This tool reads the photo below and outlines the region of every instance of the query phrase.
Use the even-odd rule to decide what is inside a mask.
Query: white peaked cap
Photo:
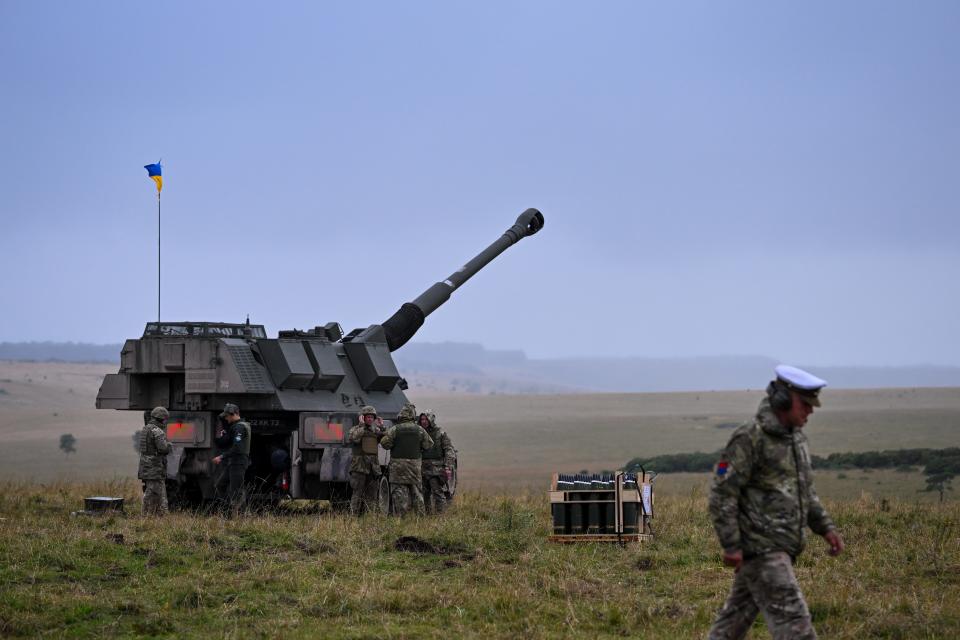
[[[775,371],[777,378],[798,389],[810,391],[817,391],[828,385],[826,381],[808,372],[793,366],[781,364],[776,367]]]

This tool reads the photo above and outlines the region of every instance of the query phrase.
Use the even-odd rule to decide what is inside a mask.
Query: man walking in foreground
[[[816,638],[807,606],[793,571],[793,563],[804,547],[806,525],[826,539],[834,556],[842,552],[845,544],[815,493],[807,441],[801,430],[816,407],[820,406],[819,393],[827,382],[798,368],[780,364],[753,421],[738,428],[733,434],[717,464],[709,504],[709,511],[722,548],[724,565],[734,567],[735,577],[731,591],[710,632],[710,640],[730,640],[744,638],[758,613],[762,612],[774,640],[804,640]]]
[[[139,436],[139,451],[140,455],[138,477],[143,483],[143,502],[142,511],[143,515],[164,515],[169,511],[165,484],[166,480],[166,456],[171,452],[171,446],[166,437],[165,425],[170,415],[165,407],[157,406],[150,413],[149,420],[142,429]]]

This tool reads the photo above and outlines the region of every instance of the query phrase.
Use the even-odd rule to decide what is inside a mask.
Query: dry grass
[[[124,478],[137,468],[129,436],[140,423],[137,414],[92,409],[101,375],[116,368],[106,365],[0,364],[0,475],[8,478],[71,479],[71,483],[0,483],[0,636],[121,637],[530,638],[703,637],[730,584],[705,513],[706,474],[676,474],[659,478],[655,542],[645,546],[557,546],[545,542],[550,528],[544,490],[551,471],[614,468],[639,455],[718,449],[731,432],[716,425],[745,419],[757,404],[757,392],[543,396],[416,396],[419,405],[436,409],[460,451],[464,493],[451,513],[436,519],[350,518],[340,514],[255,516],[233,521],[178,513],[160,521],[132,515],[102,518],[70,517],[88,494],[124,495],[132,513],[138,513],[138,485]],[[831,560],[818,539],[801,559],[797,570],[822,638],[960,638],[960,504],[955,499],[941,508],[923,493],[920,473],[819,472],[818,488],[846,535],[850,553]],[[891,448],[956,446],[960,423],[960,389],[833,391],[807,431],[815,453]],[[415,535],[446,551],[441,554],[414,554],[393,548],[401,535]],[[56,449],[60,433],[75,434],[79,452],[67,458]],[[110,477],[115,481],[73,484],[76,479]],[[769,637],[760,625],[752,637]]]
[[[704,635],[731,582],[730,571],[721,568],[717,546],[705,514],[705,498],[695,486],[687,496],[660,497],[656,519],[657,541],[645,546],[559,546],[545,542],[549,529],[547,504],[542,493],[509,496],[466,494],[445,517],[428,519],[353,518],[337,514],[306,516],[252,516],[234,521],[178,513],[160,521],[132,515],[102,518],[70,517],[85,494],[123,495],[136,513],[138,492],[133,482],[120,481],[87,485],[3,485],[0,494],[0,636],[106,637],[147,636],[169,637],[484,638],[626,637],[687,638]],[[846,535],[850,552],[838,559],[828,558],[822,541],[814,540],[798,566],[798,574],[822,638],[956,638],[960,633],[960,507],[866,500],[827,502]],[[401,535],[416,535],[446,552],[420,555],[394,549],[394,541]],[[751,637],[769,637],[758,626]]]
[[[909,472],[890,469],[874,470],[816,470],[815,475],[815,487],[819,495],[842,501],[866,499],[871,500],[896,499],[904,502],[935,503],[939,501],[939,493],[926,491],[925,474],[918,468]],[[712,473],[672,473],[658,476],[655,481],[658,494],[662,497],[685,496],[696,490],[702,494],[708,492],[712,479]],[[945,501],[960,501],[960,491],[955,490],[945,493]],[[960,484],[955,479],[954,484]]]

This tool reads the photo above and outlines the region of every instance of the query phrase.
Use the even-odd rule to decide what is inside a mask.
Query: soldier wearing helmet
[[[367,405],[361,409],[358,424],[349,430],[348,439],[352,446],[352,456],[350,466],[351,499],[350,504],[351,513],[359,516],[364,510],[373,511],[378,502],[379,483],[382,474],[378,454],[378,444],[384,433],[382,422],[378,425],[378,417],[375,407]]]
[[[423,452],[434,446],[433,441],[424,429],[415,422],[417,415],[414,405],[407,402],[398,414],[398,423],[389,429],[381,441],[381,446],[392,453],[389,467],[391,490],[391,502],[394,515],[403,515],[413,508],[418,515],[425,515],[425,508],[422,489],[421,458]]]
[[[422,453],[422,468],[423,491],[427,513],[441,513],[448,507],[448,484],[452,477],[456,454],[449,437],[446,432],[437,425],[435,412],[427,411],[420,414],[419,423],[424,429],[433,441],[433,446]]]
[[[243,509],[245,500],[244,489],[246,471],[250,464],[250,451],[251,429],[250,425],[241,419],[239,407],[232,403],[226,403],[220,417],[227,426],[227,432],[230,436],[230,444],[228,449],[213,459],[214,464],[226,464],[226,473],[221,476],[217,488],[217,494],[222,495],[226,494],[230,508],[229,515],[237,515]]]
[[[142,511],[144,515],[165,515],[168,511],[168,506],[165,483],[166,479],[166,456],[171,452],[171,446],[166,437],[165,426],[169,416],[168,409],[158,405],[149,413],[149,420],[139,433],[139,451],[140,455],[138,477],[143,483],[143,504]]]

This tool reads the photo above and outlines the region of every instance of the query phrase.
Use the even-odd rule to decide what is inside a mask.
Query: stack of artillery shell
[[[621,503],[623,523],[621,530],[617,532],[617,479],[611,474],[556,474],[550,496],[553,521],[553,535],[550,540],[559,541],[602,540],[623,541],[625,536],[630,540],[638,540],[646,536],[641,535],[644,531],[640,493],[638,489],[638,477],[624,473],[621,495]]]

